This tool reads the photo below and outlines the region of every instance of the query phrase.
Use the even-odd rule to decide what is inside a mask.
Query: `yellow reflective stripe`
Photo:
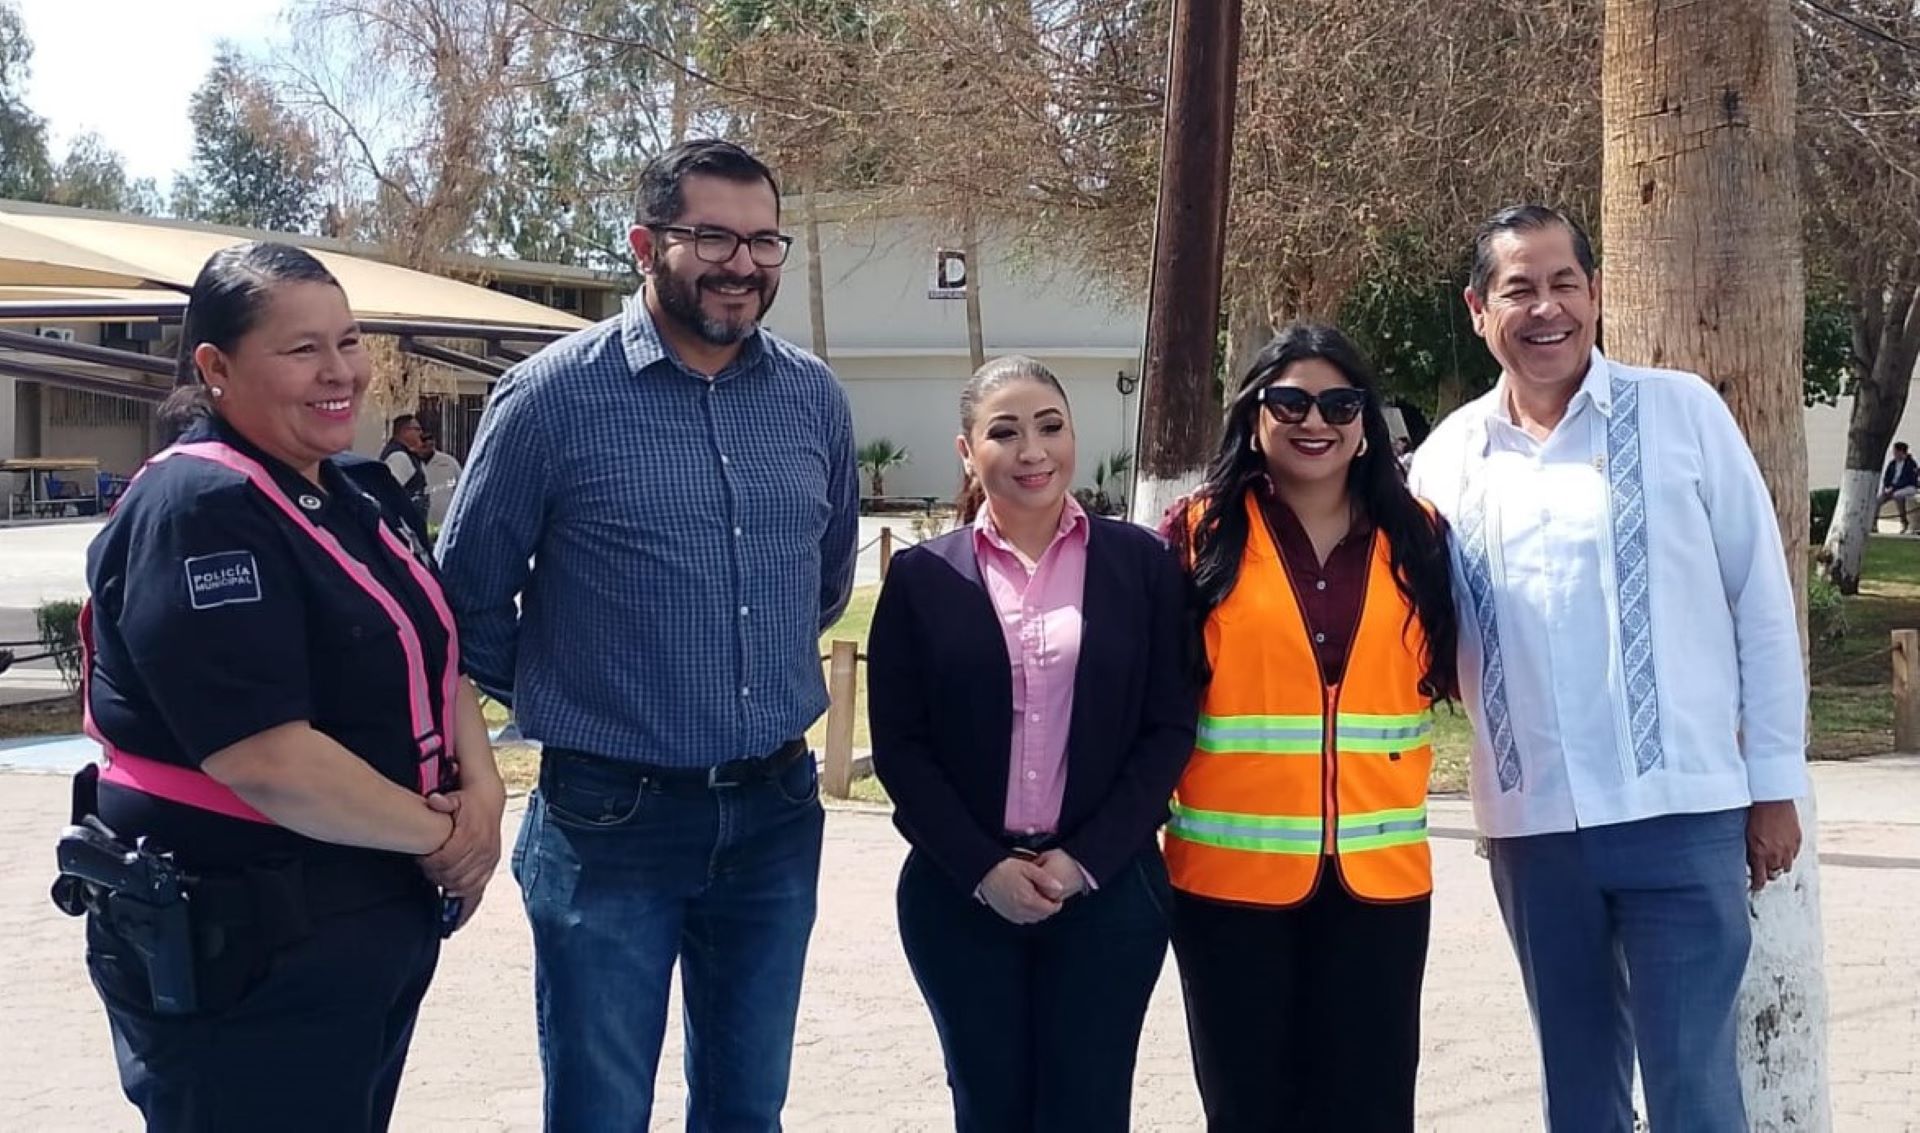
[[[1419,844],[1427,839],[1428,820],[1426,806],[1350,814],[1340,817],[1336,835],[1337,848],[1342,852],[1355,852],[1404,845]]]
[[[1217,754],[1318,754],[1323,746],[1322,720],[1317,715],[1257,715],[1221,716],[1201,715],[1197,726],[1196,747],[1200,751]]]
[[[1356,752],[1402,752],[1429,744],[1433,728],[1431,712],[1401,715],[1384,715],[1341,712],[1336,721],[1336,742],[1340,750]]]
[[[1198,844],[1241,851],[1314,856],[1320,853],[1322,826],[1320,818],[1244,814],[1190,808],[1177,803],[1172,803],[1168,834]]]

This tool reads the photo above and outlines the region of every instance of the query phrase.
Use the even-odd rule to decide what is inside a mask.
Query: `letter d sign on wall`
[[[955,299],[964,298],[967,275],[966,253],[958,250],[940,249],[935,252],[933,279],[927,295],[931,299]]]

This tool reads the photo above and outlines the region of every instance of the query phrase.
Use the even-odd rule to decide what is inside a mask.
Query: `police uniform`
[[[384,466],[351,455],[323,462],[317,487],[216,420],[208,420],[143,469],[88,552],[87,723],[107,752],[97,787],[97,814],[121,839],[169,852],[189,876],[198,1004],[185,1014],[159,1014],[150,996],[149,970],[113,917],[98,910],[88,920],[88,967],[109,1014],[123,1088],[154,1129],[382,1130],[390,1114],[415,1017],[438,958],[439,904],[417,861],[407,855],[322,843],[274,824],[197,769],[206,757],[251,735],[304,720],[396,783],[419,792],[443,786],[458,646],[425,554],[425,531]]]

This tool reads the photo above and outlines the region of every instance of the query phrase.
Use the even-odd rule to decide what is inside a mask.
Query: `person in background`
[[[436,530],[443,523],[462,469],[460,462],[450,454],[438,449],[436,434],[424,430],[420,436],[421,447],[419,455],[426,480],[425,488],[429,502],[427,520],[430,530]]]
[[[1905,442],[1894,442],[1892,456],[1883,473],[1883,486],[1877,502],[1882,506],[1891,501],[1897,502],[1901,534],[1912,534],[1912,529],[1908,509],[1908,503],[1920,494],[1920,462],[1916,462]]]
[[[429,501],[422,449],[423,428],[414,414],[403,414],[392,418],[389,438],[377,457],[388,469],[418,513],[423,523],[428,519]]]
[[[894,821],[912,846],[896,891],[901,940],[942,1042],[960,1131],[1115,1131],[1129,1129],[1131,1084],[1143,1018],[1167,951],[1167,880],[1155,842],[1168,796],[1192,746],[1194,697],[1185,650],[1183,582],[1177,565],[1158,538],[1140,527],[1087,514],[1071,495],[1076,449],[1070,408],[1057,377],[1032,359],[1016,356],[988,361],[962,391],[957,446],[966,471],[958,529],[896,556],[876,608],[868,648],[874,769],[894,802]]]

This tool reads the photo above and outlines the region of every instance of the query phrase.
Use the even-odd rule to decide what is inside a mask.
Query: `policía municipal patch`
[[[235,604],[260,602],[262,595],[255,555],[247,551],[230,551],[186,559],[185,565],[190,603],[193,609],[208,609]]]

